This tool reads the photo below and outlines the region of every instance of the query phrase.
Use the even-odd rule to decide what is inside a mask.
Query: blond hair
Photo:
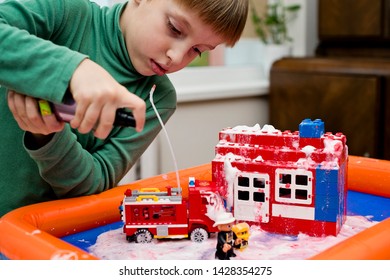
[[[201,20],[208,25],[210,25],[214,31],[224,39],[227,46],[234,46],[235,44],[240,38],[246,23],[248,14],[248,0],[174,0],[179,4],[197,13]]]

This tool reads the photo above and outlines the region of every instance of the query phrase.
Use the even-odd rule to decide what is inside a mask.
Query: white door
[[[269,203],[270,183],[268,174],[242,172],[237,175],[234,184],[234,215],[237,220],[249,221],[265,223],[269,222]]]

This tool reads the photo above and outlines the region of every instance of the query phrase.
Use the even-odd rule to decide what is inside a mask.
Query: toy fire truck
[[[190,178],[188,193],[188,197],[183,197],[180,188],[166,187],[166,190],[161,190],[157,188],[146,188],[139,190],[126,190],[122,205],[122,219],[124,222],[123,231],[126,235],[127,241],[134,241],[137,243],[148,243],[154,238],[158,239],[167,238],[189,238],[195,242],[201,242],[210,237],[210,233],[214,233],[219,230],[213,226],[214,222],[207,216],[207,206],[213,204],[215,193],[211,191],[215,188],[212,182],[206,181],[200,181]]]

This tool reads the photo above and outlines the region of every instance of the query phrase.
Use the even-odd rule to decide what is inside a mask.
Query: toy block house
[[[219,134],[219,142],[215,148],[216,155],[212,162],[212,175],[218,191],[224,199],[228,208],[232,210],[236,219],[259,225],[263,230],[274,233],[294,235],[302,233],[312,236],[337,235],[345,220],[346,212],[346,196],[347,190],[346,183],[348,152],[345,135],[341,133],[333,134],[324,132],[324,124],[320,119],[314,120],[304,119],[299,126],[299,131],[280,131],[269,125],[264,126],[261,130],[259,124],[253,127],[241,126],[222,130]]]

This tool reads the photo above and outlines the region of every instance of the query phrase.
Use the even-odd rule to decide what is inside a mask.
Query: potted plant
[[[266,11],[263,15],[259,15],[252,1],[251,6],[251,18],[257,35],[264,45],[264,70],[266,75],[268,76],[269,70],[272,64],[275,60],[287,55],[291,55],[291,45],[292,39],[288,34],[288,23],[294,19],[301,7],[299,4],[293,4],[285,5],[283,0],[268,0]]]
[[[268,3],[266,12],[263,16],[259,15],[255,7],[252,2],[251,9],[252,22],[255,28],[256,33],[260,39],[264,44],[284,44],[292,41],[292,38],[288,36],[288,32],[287,25],[290,21],[294,19],[301,7],[297,4],[284,5],[283,0],[269,0]]]

